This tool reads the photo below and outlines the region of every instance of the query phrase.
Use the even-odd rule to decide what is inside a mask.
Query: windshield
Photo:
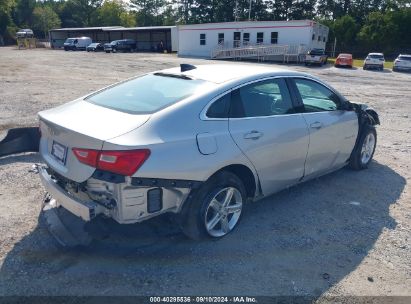
[[[117,41],[113,41],[109,44],[114,45],[115,45],[119,42]]]
[[[90,96],[86,100],[94,104],[120,111],[135,114],[150,114],[188,97],[194,94],[209,83],[203,80],[198,80],[184,79],[177,77],[173,77],[149,74],[124,82]]]
[[[72,43],[77,39],[73,38],[69,38],[64,42],[68,43]]]
[[[411,56],[399,56],[399,58],[397,59],[404,60],[411,61]]]

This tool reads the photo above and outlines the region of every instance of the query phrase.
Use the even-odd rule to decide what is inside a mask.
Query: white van
[[[64,50],[66,51],[71,50],[75,51],[76,50],[85,50],[87,46],[91,44],[92,43],[92,39],[88,37],[79,37],[77,38],[67,38],[65,42],[64,43]]]

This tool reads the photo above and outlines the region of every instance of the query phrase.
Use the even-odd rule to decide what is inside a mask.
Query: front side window
[[[230,109],[230,117],[236,118],[249,117],[256,117],[289,114],[294,113],[294,111],[285,81],[282,79],[270,79],[244,86],[232,92],[232,99]]]
[[[206,35],[207,34],[204,33],[200,34],[200,45],[206,45]]]
[[[264,33],[262,32],[258,32],[257,35],[257,44],[260,43],[260,44],[263,43],[264,39]]]
[[[341,102],[338,96],[333,92],[324,86],[314,81],[305,79],[295,79],[295,83],[300,94],[306,112],[311,112],[334,111],[340,109]]]
[[[271,44],[277,44],[278,42],[278,32],[271,32]]]
[[[176,77],[164,76],[153,74],[148,74],[119,84],[96,93],[89,96],[85,99],[88,102],[104,107],[123,112],[134,114],[146,114],[153,113],[194,94],[206,86],[211,84],[203,80],[182,79]]]

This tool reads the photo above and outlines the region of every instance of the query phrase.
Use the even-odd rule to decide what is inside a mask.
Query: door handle
[[[322,128],[323,124],[322,123],[317,121],[318,122],[315,122],[311,124],[310,125],[311,128],[318,129]]]
[[[244,139],[251,139],[256,140],[263,136],[263,133],[259,132],[260,131],[253,130],[248,133],[244,134]]]

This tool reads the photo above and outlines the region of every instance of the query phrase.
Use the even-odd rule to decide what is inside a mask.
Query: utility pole
[[[337,41],[337,38],[335,37],[333,48],[332,55],[333,58],[335,58],[335,53]]]
[[[251,12],[252,0],[249,0],[249,10],[248,19],[250,22],[251,18]]]

